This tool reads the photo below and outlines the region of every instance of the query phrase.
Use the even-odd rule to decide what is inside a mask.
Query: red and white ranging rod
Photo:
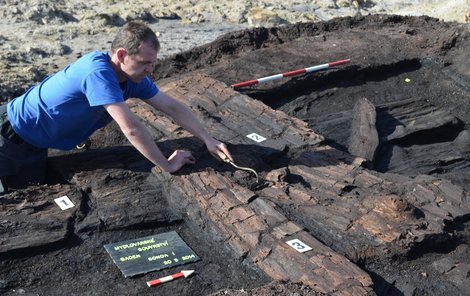
[[[252,80],[242,82],[230,85],[234,88],[237,88],[247,86],[264,83],[271,81],[282,79],[282,78],[301,74],[306,73],[329,69],[329,68],[340,65],[345,64],[350,62],[350,59],[341,60],[337,61],[305,68],[300,69],[279,74],[269,76]]]
[[[193,273],[194,273],[194,270],[182,270],[181,272],[177,273],[157,279],[149,281],[147,283],[148,286],[151,287],[157,286],[164,283],[180,278],[185,277],[185,278],[189,276]]]

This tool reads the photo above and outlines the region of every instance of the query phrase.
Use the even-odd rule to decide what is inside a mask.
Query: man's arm
[[[196,117],[190,110],[162,91],[159,91],[155,96],[150,99],[145,101],[153,107],[161,111],[174,119],[176,123],[203,141],[211,155],[218,159],[224,160],[228,158],[233,161],[232,157],[225,144],[211,137]]]
[[[183,166],[188,163],[191,164],[195,162],[195,159],[189,151],[179,150],[175,151],[167,160],[155,143],[147,129],[141,122],[139,118],[132,112],[124,102],[110,104],[103,106],[106,110],[116,122],[126,137],[135,148],[154,164],[160,167],[164,171],[172,173],[178,171]]]

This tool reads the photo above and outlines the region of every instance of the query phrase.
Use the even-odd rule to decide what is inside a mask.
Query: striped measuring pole
[[[350,62],[350,59],[341,60],[337,61],[305,68],[300,69],[279,74],[269,76],[252,80],[242,82],[230,85],[234,88],[238,88],[258,84],[265,83],[269,81],[279,80],[286,77],[303,74],[304,73],[308,73],[328,69],[332,67],[348,63]]]
[[[193,273],[194,273],[194,270],[182,270],[181,272],[177,273],[167,276],[157,279],[149,281],[147,283],[148,286],[151,287],[157,286],[170,281],[180,278],[185,277],[185,278],[189,276]]]

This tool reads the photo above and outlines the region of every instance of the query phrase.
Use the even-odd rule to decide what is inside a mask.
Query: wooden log
[[[233,91],[227,86],[214,79],[202,74],[196,74],[191,77],[185,77],[177,81],[163,81],[159,87],[167,92],[182,103],[189,106],[205,123],[212,135],[221,140],[228,141],[233,144],[250,144],[261,148],[266,147],[265,156],[281,151],[286,147],[293,149],[307,144],[313,146],[318,144],[325,139],[309,128],[305,122],[288,116],[282,112],[273,110],[261,102],[257,101]],[[257,143],[245,136],[255,133],[267,139],[263,142]],[[183,89],[191,89],[191,93],[180,90]]]
[[[2,205],[0,208],[0,227],[1,231],[0,240],[0,255],[4,255],[22,251],[22,255],[37,248],[57,245],[65,241],[66,237],[70,234],[69,224],[73,222],[73,218],[79,211],[82,200],[82,192],[69,185],[56,185],[52,186],[32,186],[26,189],[16,191],[2,196]],[[66,195],[75,206],[63,211],[53,200]],[[42,194],[29,195],[29,191],[42,192]]]
[[[154,173],[151,179],[155,186],[163,186],[167,196],[171,196],[171,204],[200,223],[212,226],[214,232],[218,233],[231,249],[240,255],[247,256],[267,274],[277,280],[303,281],[317,291],[327,293],[344,292],[354,288],[360,288],[365,292],[371,292],[372,281],[366,273],[344,257],[323,244],[302,229],[299,225],[289,220],[270,203],[259,197],[248,203],[241,203],[234,193],[242,191],[227,177],[223,178],[215,173],[197,173],[181,176],[175,176],[165,173]],[[314,250],[303,253],[299,253],[284,242],[295,238],[300,239]],[[318,256],[326,258],[337,258],[325,266],[308,259],[313,256]],[[194,180],[200,180],[207,186],[204,192],[196,190],[185,190],[195,184]],[[348,272],[341,272],[345,267]],[[232,190],[225,190],[231,186]]]
[[[261,196],[268,198],[298,220],[302,226],[310,231],[328,245],[335,246],[335,250],[352,258],[372,258],[383,255],[382,250],[387,248],[389,256],[406,254],[425,241],[430,244],[429,239],[436,238],[435,243],[440,244],[439,237],[446,237],[445,221],[465,217],[470,211],[470,205],[466,201],[469,195],[462,188],[447,181],[428,176],[414,179],[372,172],[353,164],[337,163],[330,157],[325,156],[327,149],[320,154],[316,152],[308,152],[304,154],[316,154],[311,157],[302,155],[288,166],[288,172],[293,175],[302,177],[302,183],[288,184],[271,180],[274,187],[283,187],[287,196],[277,199],[277,195],[261,194]],[[312,196],[311,200],[300,198],[297,192],[302,190],[308,195]],[[343,167],[344,174],[332,173],[332,168]],[[313,163],[322,163],[322,166],[309,166]],[[317,159],[323,156],[323,162]],[[331,165],[327,165],[329,159]]]
[[[379,144],[379,140],[377,130],[375,126],[376,122],[376,115],[375,106],[370,101],[365,98],[360,98],[354,106],[352,119],[350,139],[349,141],[348,150],[353,155],[364,158],[372,164],[375,160],[376,151]]]
[[[182,219],[179,215],[174,215],[167,205],[166,199],[162,198],[158,189],[151,186],[145,182],[147,174],[139,171],[151,168],[148,162],[131,146],[113,148],[90,150],[85,152],[66,155],[58,155],[50,158],[49,164],[72,184],[87,193],[85,198],[88,202],[89,209],[85,219],[77,221],[76,230],[80,232],[102,228],[109,229],[120,229],[132,227],[142,224],[155,224]]]

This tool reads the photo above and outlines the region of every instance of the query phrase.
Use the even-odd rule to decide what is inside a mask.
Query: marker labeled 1
[[[54,200],[59,207],[63,210],[65,210],[71,208],[75,206],[71,200],[66,195],[55,199]]]

